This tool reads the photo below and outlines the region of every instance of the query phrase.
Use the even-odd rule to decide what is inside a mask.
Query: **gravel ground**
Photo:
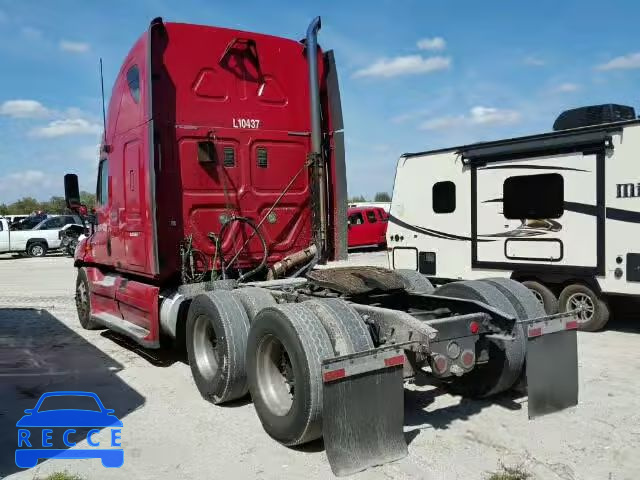
[[[0,256],[0,477],[32,479],[55,471],[68,470],[88,479],[124,477],[143,479],[203,478],[310,479],[333,478],[320,441],[297,450],[282,447],[265,434],[248,399],[226,407],[215,407],[200,399],[182,355],[171,352],[146,352],[131,346],[108,332],[84,331],[78,326],[73,299],[75,273],[69,258],[57,257],[31,259]],[[597,334],[579,333],[580,377],[581,397],[579,407],[528,422],[525,399],[502,398],[494,402],[468,401],[428,386],[409,386],[405,391],[405,428],[410,455],[404,460],[355,475],[353,479],[482,479],[501,464],[521,465],[537,479],[635,480],[640,477],[640,415],[637,406],[640,390],[640,359],[636,353],[640,326],[631,316],[611,322],[609,330]],[[123,423],[124,466],[118,470],[104,469],[98,460],[49,460],[26,472],[15,467],[13,458],[17,435],[15,424],[25,408],[32,408],[40,394],[54,390],[81,390],[97,392],[107,408],[113,408]],[[382,252],[352,254],[349,263],[386,265],[386,256]],[[78,440],[79,448],[87,442]]]

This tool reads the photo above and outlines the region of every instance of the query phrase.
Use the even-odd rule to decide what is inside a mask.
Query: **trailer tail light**
[[[437,373],[441,374],[445,373],[448,367],[448,361],[446,357],[442,355],[436,355],[433,360],[433,366]]]
[[[392,357],[384,359],[385,366],[389,367],[393,366],[402,365],[404,364],[404,354],[403,354]]]
[[[475,359],[475,353],[470,350],[466,350],[462,353],[461,357],[461,361],[464,367],[466,368],[470,368],[474,365]]]
[[[469,326],[469,329],[472,335],[477,335],[480,329],[480,326],[478,322],[472,321]]]

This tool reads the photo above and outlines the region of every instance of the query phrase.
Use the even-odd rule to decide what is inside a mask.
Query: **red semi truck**
[[[514,281],[501,279],[449,283],[436,289],[418,272],[367,267],[315,268],[319,264],[346,257],[347,200],[342,117],[334,55],[317,47],[318,18],[309,25],[305,40],[299,41],[223,28],[152,21],[125,59],[113,87],[99,160],[96,213],[91,235],[77,246],[74,262],[77,269],[76,300],[80,324],[87,329],[110,328],[148,348],[160,348],[166,338],[186,348],[195,384],[205,399],[218,405],[250,394],[266,433],[284,445],[298,445],[323,437],[331,467],[338,476],[400,458],[408,453],[403,433],[403,382],[427,374],[454,393],[483,398],[504,392],[526,379],[530,417],[555,411],[578,403],[575,312],[547,317],[531,292]],[[66,175],[65,194],[69,207],[79,208],[78,177]]]

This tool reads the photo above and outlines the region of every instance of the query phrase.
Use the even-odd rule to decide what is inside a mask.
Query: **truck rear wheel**
[[[322,379],[321,360],[334,357],[331,342],[320,321],[310,308],[302,304],[289,304],[264,308],[255,318],[249,333],[247,352],[247,369],[249,388],[256,411],[266,432],[280,443],[289,446],[302,444],[322,437]]]
[[[369,350],[374,348],[373,342],[369,333],[367,326],[356,310],[343,300],[342,299],[316,299],[305,301],[302,304],[311,308],[320,320],[331,341],[335,355],[339,356]]]
[[[582,307],[583,309],[577,316],[579,330],[593,332],[601,329],[605,326],[609,319],[610,313],[607,303],[603,300],[592,290],[586,286],[581,284],[571,284],[564,288],[560,295],[559,301],[560,307],[560,311],[565,312],[573,310]]]
[[[533,293],[536,298],[543,306],[545,311],[548,315],[552,315],[558,313],[559,309],[559,304],[558,299],[552,291],[542,283],[532,280],[528,280],[521,283]]]
[[[546,312],[542,304],[530,289],[522,284],[514,280],[506,278],[490,278],[481,280],[494,286],[503,293],[515,309],[519,320],[526,320],[545,316]]]
[[[242,304],[248,316],[250,324],[252,323],[256,315],[264,308],[277,305],[277,302],[267,289],[256,287],[244,287],[233,290],[232,295],[236,297]]]
[[[509,390],[517,381],[522,371],[526,354],[526,338],[520,325],[514,325],[514,341],[503,342],[492,339],[487,340],[489,359],[487,363],[476,365],[472,371],[460,377],[452,378],[448,384],[449,389],[454,393],[470,397],[488,397]],[[480,281],[462,281],[448,283],[436,289],[435,294],[445,296],[479,301],[487,304],[517,318],[519,317],[515,309],[507,297],[494,285]]]
[[[75,299],[79,322],[84,329],[93,330],[105,328],[91,319],[91,309],[89,284],[86,272],[84,268],[79,268],[76,281],[76,290]]]
[[[203,398],[216,404],[220,404],[240,398],[248,392],[245,359],[249,320],[241,303],[227,291],[221,290],[202,293],[194,298],[189,308],[186,327],[186,342],[189,363],[195,383]]]
[[[414,270],[404,269],[398,269],[393,271],[401,278],[407,291],[415,293],[422,293],[429,294],[433,292],[434,288],[428,278],[419,272]]]

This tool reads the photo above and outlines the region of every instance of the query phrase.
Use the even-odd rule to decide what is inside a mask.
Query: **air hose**
[[[216,254],[220,261],[220,265],[223,279],[226,279],[226,271],[228,267],[225,263],[224,255],[222,251],[222,247],[224,235],[233,222],[239,222],[247,224],[254,232],[254,235],[257,235],[261,243],[263,251],[262,260],[258,266],[240,276],[236,281],[241,282],[255,274],[266,266],[268,254],[268,250],[265,238],[260,232],[252,219],[245,217],[237,216],[239,217],[233,217],[223,224],[217,237],[216,246]],[[235,260],[249,242],[245,242],[240,251],[231,259],[231,263]]]

